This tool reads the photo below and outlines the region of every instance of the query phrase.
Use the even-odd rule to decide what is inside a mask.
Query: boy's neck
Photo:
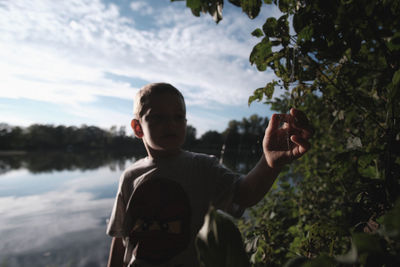
[[[176,150],[170,150],[166,151],[158,150],[154,150],[149,147],[146,146],[146,147],[148,158],[153,160],[167,158],[173,157],[178,155],[183,151],[180,147]]]

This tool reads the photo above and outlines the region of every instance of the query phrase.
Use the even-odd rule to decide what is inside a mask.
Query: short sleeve
[[[124,231],[123,227],[125,219],[125,215],[126,205],[123,194],[122,185],[123,187],[123,179],[124,175],[122,175],[120,179],[120,181],[118,191],[115,200],[111,215],[108,224],[106,233],[111,236],[116,237],[123,237],[124,235]]]
[[[211,173],[209,177],[212,181],[209,181],[212,186],[212,204],[217,208],[229,213],[230,214],[235,217],[240,217],[243,213],[245,208],[233,202],[238,185],[241,179],[243,179],[243,175],[232,171],[223,165],[218,162],[217,158],[212,157],[212,161],[210,171]]]

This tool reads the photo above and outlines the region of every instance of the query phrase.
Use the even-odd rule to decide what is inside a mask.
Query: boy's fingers
[[[285,116],[288,114],[273,114],[270,121],[268,126],[267,131],[270,131],[278,129],[280,126],[281,122],[284,122],[286,118]]]
[[[313,129],[308,123],[308,121],[305,116],[301,119],[303,121],[305,119],[304,123],[297,123],[295,121],[296,117],[293,116],[293,114],[273,114],[266,130],[266,133],[270,133],[279,129],[279,128],[284,129],[293,135],[299,135],[303,138],[307,139],[311,137],[313,134]],[[292,108],[290,113],[294,113],[299,112],[304,115],[301,111],[296,110]],[[294,128],[293,126],[294,123]]]
[[[309,139],[310,138],[313,136],[314,130],[311,126],[307,126],[303,127],[301,132],[303,133],[301,134],[303,138]]]
[[[303,112],[300,110],[293,108],[290,109],[290,114],[294,117],[299,121],[303,123],[307,123],[308,121],[307,117],[304,112]]]
[[[295,152],[294,155],[295,157],[299,157],[300,156],[306,152],[310,149],[311,145],[307,140],[296,135],[292,135],[290,138],[291,141],[297,145],[296,151],[293,152]]]
[[[309,121],[306,115],[301,111],[297,109],[291,108],[290,113],[291,116],[292,114],[295,123],[307,125],[309,124]]]
[[[313,127],[310,125],[309,121],[306,116],[303,112],[297,109],[293,108],[291,108],[290,113],[293,117],[294,124],[296,127],[301,129],[303,133],[302,136],[305,138],[309,138],[313,135],[314,131]]]

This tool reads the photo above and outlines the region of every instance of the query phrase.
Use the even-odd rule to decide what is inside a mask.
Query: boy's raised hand
[[[264,156],[269,167],[274,168],[280,168],[284,165],[300,157],[309,150],[310,146],[308,139],[312,137],[314,131],[309,122],[305,114],[299,110],[292,108],[289,114],[273,114],[264,135],[263,146]]]

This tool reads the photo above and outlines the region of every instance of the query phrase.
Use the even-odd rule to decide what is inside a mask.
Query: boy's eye
[[[186,117],[183,115],[175,115],[174,117],[175,121],[179,122],[183,122],[186,121]]]
[[[181,114],[171,116],[173,117],[166,116],[168,115],[156,114],[150,114],[152,115],[148,115],[146,119],[151,123],[162,123],[171,120],[178,123],[181,123],[186,121],[186,117],[183,115]]]

